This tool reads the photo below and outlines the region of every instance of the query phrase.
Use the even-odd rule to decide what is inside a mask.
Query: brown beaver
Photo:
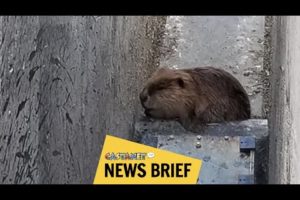
[[[230,121],[236,121],[248,119],[250,118],[250,105],[248,95],[238,80],[229,73],[221,69],[210,67],[198,67],[200,68],[184,69],[179,69],[159,68],[150,78],[146,83],[144,88],[140,94],[140,99],[143,107],[144,107],[146,116],[159,119],[174,120],[178,120],[184,127],[188,127],[203,124]]]

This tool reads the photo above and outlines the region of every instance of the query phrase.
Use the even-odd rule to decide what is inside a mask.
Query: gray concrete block
[[[300,89],[300,83],[299,79],[300,75],[300,70],[299,66],[300,60],[300,34],[300,16],[277,16],[272,19],[271,38],[271,75],[270,79],[271,85],[271,106],[269,119],[270,125],[270,155],[269,159],[270,163],[270,167],[269,182],[272,184],[300,184],[300,139],[299,135],[300,125],[300,106],[299,102],[300,96],[299,87]]]

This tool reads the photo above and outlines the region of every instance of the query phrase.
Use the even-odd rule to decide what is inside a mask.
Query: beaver
[[[237,121],[249,119],[251,114],[249,98],[245,90],[237,79],[232,75],[224,70],[214,67],[201,67],[185,69],[171,69],[166,67],[162,67],[156,70],[146,83],[140,95],[140,100],[142,105],[145,110],[145,115],[151,118],[167,120],[178,120],[185,128],[192,127],[197,127],[197,125],[204,125],[210,123],[216,123],[230,121]]]

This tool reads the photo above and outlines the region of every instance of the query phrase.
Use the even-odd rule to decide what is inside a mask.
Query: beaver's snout
[[[151,113],[152,109],[148,109],[146,107],[144,112],[147,117],[152,117]]]
[[[146,89],[143,89],[142,93],[141,91],[139,98],[140,96],[140,100],[143,107],[146,108],[145,105],[145,103],[148,99],[148,94]]]
[[[140,96],[140,100],[142,104],[146,102],[148,98],[148,95],[145,95],[141,94]]]

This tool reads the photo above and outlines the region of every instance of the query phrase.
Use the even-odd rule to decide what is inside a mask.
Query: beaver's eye
[[[184,88],[184,83],[183,79],[179,78],[177,78],[176,81],[178,85],[182,88]]]
[[[166,88],[164,87],[160,85],[160,86],[151,87],[148,91],[149,96],[150,96],[154,94],[156,93],[154,92],[160,91]]]

